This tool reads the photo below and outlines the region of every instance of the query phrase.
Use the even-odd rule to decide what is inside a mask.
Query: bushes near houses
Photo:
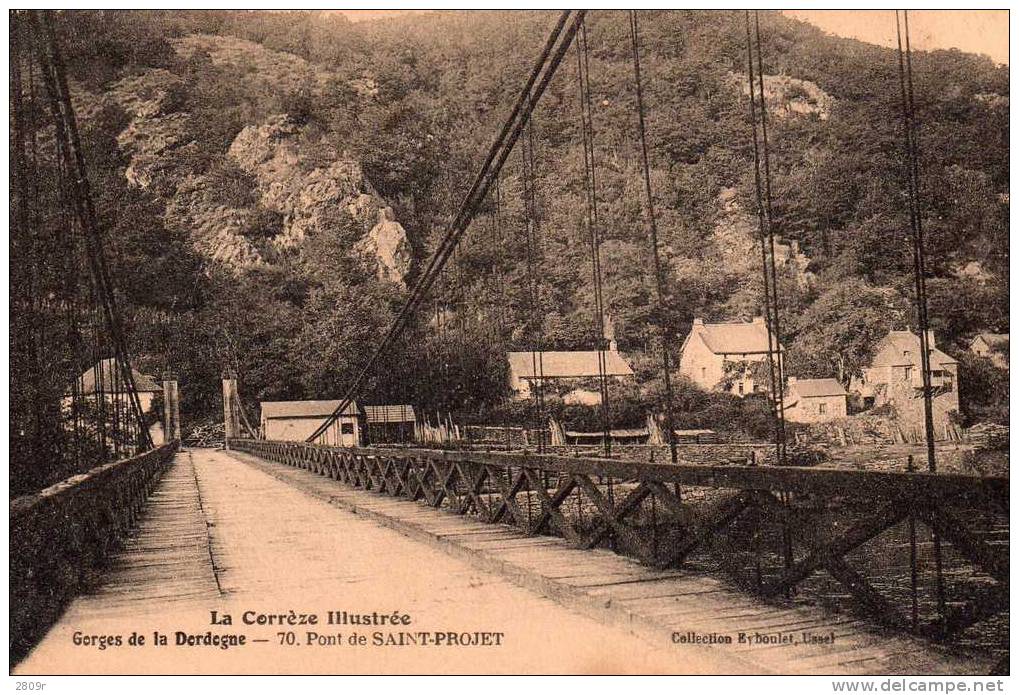
[[[963,425],[968,427],[980,422],[988,422],[1000,424],[1009,424],[1009,372],[995,365],[991,359],[966,352],[959,355],[959,400]]]
[[[684,377],[677,377],[673,386],[673,413],[675,429],[710,429],[722,434],[768,441],[773,435],[775,422],[768,401],[763,394],[739,398],[730,394],[702,390]],[[642,388],[635,384],[610,383],[609,408],[609,424],[612,429],[643,428],[650,413],[661,415],[665,410],[664,390],[659,381],[651,381]],[[559,389],[552,387],[545,391],[545,415],[556,419],[567,430],[598,433],[603,426],[601,405],[577,405],[564,403]],[[540,420],[534,398],[520,401],[508,401],[485,412],[477,422],[493,425],[534,427]]]

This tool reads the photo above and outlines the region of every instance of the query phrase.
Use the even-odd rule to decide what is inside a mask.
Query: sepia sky
[[[997,63],[1009,64],[1009,26],[1007,10],[911,10],[910,15],[910,34],[913,48],[923,50],[956,48],[963,51],[988,55]],[[894,14],[892,10],[785,10],[788,16],[812,23],[828,33],[893,48],[896,42]],[[355,22],[383,18],[417,10],[337,10]]]
[[[1009,14],[1007,10],[911,10],[909,14],[911,46],[915,49],[923,50],[956,48],[966,52],[985,54],[997,63],[1009,64]],[[809,22],[830,33],[888,47],[897,46],[894,12],[890,10],[841,11],[837,10],[785,10],[787,16]]]

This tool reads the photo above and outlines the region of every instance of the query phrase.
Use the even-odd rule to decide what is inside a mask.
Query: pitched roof
[[[994,347],[992,346],[1007,345],[1009,342],[1009,333],[981,333],[974,337],[974,341],[978,338],[983,339],[989,346]]]
[[[879,349],[872,362],[872,366],[896,366],[911,365],[921,369],[920,350],[920,337],[910,331],[890,331],[887,336],[883,339],[884,347]],[[942,364],[956,364],[957,360],[936,348],[931,348],[931,366],[935,367]],[[892,348],[889,355],[888,348]],[[908,357],[904,354],[908,352]]]
[[[599,376],[599,351],[554,351],[534,352],[507,352],[511,371],[519,378],[533,378],[540,373],[544,378],[574,378]],[[602,352],[605,357],[605,372],[607,376],[628,376],[633,374],[633,370],[619,352],[610,350]],[[536,371],[535,366],[540,358],[540,366]]]
[[[723,323],[696,325],[691,334],[695,332],[699,334],[709,349],[716,354],[746,354],[767,353],[769,344],[767,328],[762,321],[749,323],[745,322]]]
[[[789,384],[789,392],[793,391],[801,397],[845,396],[847,393],[845,389],[838,380],[830,378],[823,378],[819,379],[798,379],[793,383]]]
[[[98,362],[82,374],[79,379],[79,386],[81,394],[91,394],[101,390],[106,393],[127,393],[129,388],[122,378],[121,373],[114,358],[108,358]],[[132,367],[131,372],[137,392],[141,393],[162,391],[161,385],[152,377],[142,373]]]
[[[364,408],[367,423],[392,423],[413,422],[417,421],[414,409],[412,405],[365,405]]]
[[[338,400],[304,400],[300,401],[265,401],[261,403],[262,419],[317,417],[325,418],[332,414],[342,401]],[[344,410],[343,415],[358,415],[362,411],[356,403],[352,403]]]

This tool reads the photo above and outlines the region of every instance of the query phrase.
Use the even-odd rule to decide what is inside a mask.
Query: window
[[[701,378],[706,380],[707,376],[706,371],[707,373],[707,371],[706,367],[702,367],[701,370]]]
[[[818,404],[818,413],[822,415],[826,414],[827,410],[827,404],[822,402]]]
[[[346,422],[341,424],[341,434],[348,435],[354,435],[354,427],[353,423]]]
[[[903,381],[911,381],[912,373],[912,366],[907,366],[903,368]]]
[[[738,385],[738,392],[741,397],[744,393],[744,382],[740,381]]]
[[[904,350],[903,353],[903,358],[908,359],[910,358],[911,354],[909,350]]]

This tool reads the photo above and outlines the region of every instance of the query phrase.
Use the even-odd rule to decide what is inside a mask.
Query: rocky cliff
[[[185,232],[201,255],[235,272],[274,263],[281,253],[299,252],[305,239],[338,227],[348,230],[341,237],[350,243],[348,251],[381,279],[403,285],[413,259],[406,232],[387,203],[372,187],[358,162],[334,145],[316,141],[321,136],[287,112],[273,114],[243,126],[225,151],[200,161],[198,154],[208,143],[200,143],[194,115],[187,110],[189,91],[197,86],[170,69],[156,68],[121,79],[101,98],[111,100],[125,112],[129,121],[116,140],[129,161],[124,173],[130,185],[150,191],[166,204],[165,222],[170,228]],[[213,67],[237,69],[239,90],[279,91],[301,82],[314,91],[327,90],[330,76],[293,55],[281,54],[240,39],[191,35],[173,42],[180,61],[207,59]]]

